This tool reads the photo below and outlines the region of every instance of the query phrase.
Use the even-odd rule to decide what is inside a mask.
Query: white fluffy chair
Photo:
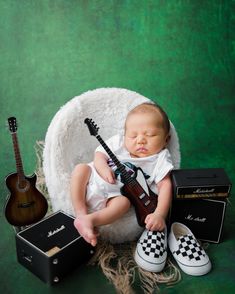
[[[74,214],[70,198],[70,178],[72,170],[76,164],[90,162],[93,158],[94,150],[98,144],[98,141],[90,135],[84,121],[86,117],[92,118],[100,128],[99,134],[105,140],[115,134],[122,132],[126,115],[134,107],[144,102],[149,102],[150,100],[143,96],[135,92],[129,90],[116,88],[100,88],[75,97],[64,105],[55,115],[48,128],[45,140],[45,146],[43,154],[43,169],[53,211],[62,210],[70,214]],[[102,238],[113,243],[119,243],[136,239],[143,230],[137,223],[134,210],[132,208],[126,215],[113,224],[102,227],[100,231]],[[177,133],[171,122],[171,137],[168,148],[172,156],[175,169],[180,167],[180,156],[179,143]]]

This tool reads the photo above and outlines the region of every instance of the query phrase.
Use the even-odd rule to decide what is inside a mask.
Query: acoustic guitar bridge
[[[18,204],[18,208],[27,208],[33,206],[35,203],[35,201],[29,201],[31,202],[22,203]]]

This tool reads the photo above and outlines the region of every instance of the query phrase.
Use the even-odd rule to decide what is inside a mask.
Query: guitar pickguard
[[[138,168],[136,172],[135,178],[137,182],[141,185],[147,195],[149,196],[149,190],[144,174],[141,168]]]

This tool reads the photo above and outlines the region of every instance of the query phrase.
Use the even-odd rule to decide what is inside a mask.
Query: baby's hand
[[[150,230],[151,231],[163,231],[165,227],[166,226],[164,217],[159,214],[155,212],[148,215],[147,216],[145,219],[146,229]]]
[[[100,152],[95,152],[94,165],[97,172],[103,180],[111,184],[115,184],[115,177],[114,173],[108,164],[108,157],[104,154]]]
[[[111,168],[107,166],[108,167],[104,167],[100,172],[100,176],[107,182],[111,184],[115,184],[115,177],[114,173]]]

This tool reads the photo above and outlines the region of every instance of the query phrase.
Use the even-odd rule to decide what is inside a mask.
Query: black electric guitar
[[[97,126],[91,119],[86,118],[84,122],[86,123],[89,129],[91,135],[95,136],[112,160],[121,174],[121,178],[124,185],[121,189],[121,194],[127,197],[135,208],[136,215],[139,226],[145,226],[145,220],[146,216],[154,211],[157,205],[157,195],[150,190],[145,179],[144,174],[141,168],[137,168],[137,170],[134,175],[130,175],[126,170],[125,166],[120,162],[116,156],[110,149],[100,136],[98,133],[99,128]]]
[[[17,172],[8,175],[5,180],[10,193],[6,202],[5,209],[5,215],[7,220],[11,225],[20,227],[30,225],[42,219],[46,213],[48,208],[47,202],[44,196],[37,190],[36,185],[36,176],[34,173],[32,176],[28,177],[24,175],[23,167],[18,143],[17,134],[17,123],[15,117],[8,118],[9,129],[11,133],[12,137]]]

